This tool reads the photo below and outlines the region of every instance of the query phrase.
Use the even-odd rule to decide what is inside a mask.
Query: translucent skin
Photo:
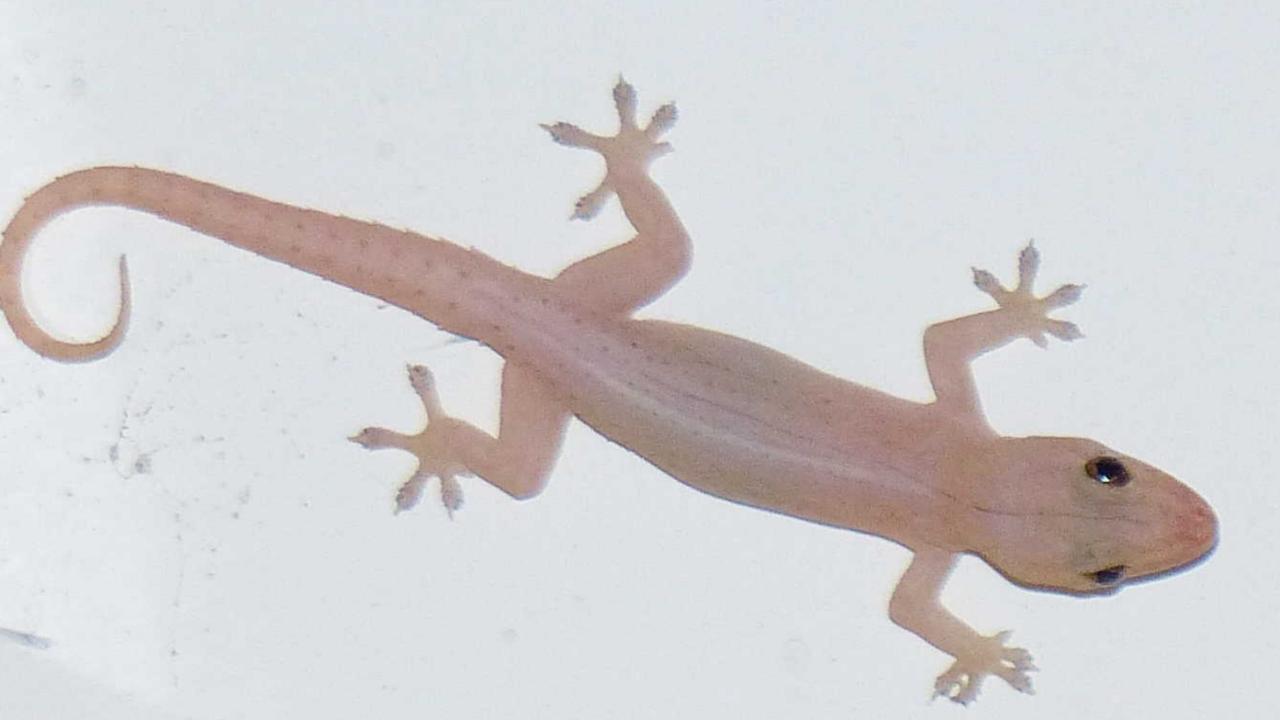
[[[974,271],[974,282],[999,308],[929,326],[923,344],[935,401],[917,404],[833,377],[760,345],[694,326],[632,319],[631,314],[673,285],[689,268],[691,241],[666,197],[646,172],[650,161],[670,149],[658,139],[675,121],[674,105],[662,106],[644,128],[635,123],[635,91],[621,81],[613,92],[622,126],[615,137],[596,136],[564,123],[545,126],[558,143],[597,151],[606,159],[607,177],[578,203],[573,216],[588,220],[615,194],[638,235],[628,242],[573,264],[551,280],[529,275],[442,240],[266,200],[181,176],[142,168],[99,167],[61,177],[30,196],[6,228],[0,250],[0,306],[19,340],[47,358],[82,362],[108,353],[122,341],[130,310],[127,273],[121,260],[121,318],[103,338],[86,344],[61,341],[37,326],[24,305],[21,280],[22,259],[38,228],[60,212],[93,204],[139,209],[406,309],[452,332],[476,339],[504,357],[501,423],[497,437],[444,414],[427,369],[412,367],[409,376],[427,411],[428,426],[414,436],[371,427],[352,438],[369,448],[396,447],[416,454],[420,467],[396,497],[401,511],[417,504],[427,479],[440,477],[442,498],[450,513],[461,506],[460,474],[473,474],[521,500],[536,495],[546,484],[567,422],[575,416],[692,488],[741,504],[891,539],[916,553],[890,601],[891,619],[956,659],[935,684],[936,693],[965,704],[975,698],[984,677],[994,673],[1021,691],[1030,691],[1031,655],[1005,646],[1006,632],[984,637],[950,614],[939,602],[941,587],[959,555],[974,552],[1019,585],[1078,593],[1110,592],[1125,579],[1154,575],[1196,561],[1216,543],[1217,521],[1205,501],[1167,473],[1086,439],[998,436],[983,417],[970,369],[972,359],[1023,336],[1044,345],[1046,334],[1068,341],[1080,336],[1075,326],[1047,314],[1078,299],[1081,288],[1067,285],[1042,298],[1031,293],[1039,256],[1031,246],[1021,254],[1018,287],[1006,290],[988,272]]]

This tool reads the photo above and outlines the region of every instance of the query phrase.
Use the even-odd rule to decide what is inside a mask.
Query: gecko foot
[[[659,108],[642,129],[636,122],[636,94],[634,88],[620,77],[612,92],[620,123],[620,129],[613,138],[596,135],[564,122],[541,125],[557,143],[570,147],[586,148],[600,153],[606,159],[607,175],[594,190],[577,201],[572,219],[586,219],[593,218],[614,193],[613,178],[629,174],[643,174],[651,161],[671,151],[670,143],[659,142],[659,138],[674,125],[677,115],[675,105],[671,102]]]
[[[958,659],[950,668],[937,678],[933,697],[945,697],[959,704],[966,705],[976,699],[986,675],[995,675],[1003,679],[1018,691],[1030,694],[1034,693],[1028,673],[1037,669],[1029,652],[1022,648],[1006,647],[1005,642],[1010,634],[1009,630],[981,638],[981,644],[970,653]]]
[[[1002,309],[1018,314],[1026,321],[1023,335],[1041,347],[1047,346],[1045,332],[1065,341],[1077,339],[1084,336],[1074,323],[1048,318],[1047,313],[1054,309],[1074,303],[1080,296],[1085,286],[1071,284],[1063,285],[1045,297],[1039,298],[1034,296],[1032,287],[1039,267],[1039,253],[1032,242],[1022,250],[1019,259],[1019,278],[1017,286],[1013,290],[1006,289],[989,271],[973,268],[973,283],[982,291],[992,297]]]
[[[458,422],[445,414],[440,404],[431,372],[425,366],[409,366],[410,382],[422,401],[427,415],[427,426],[417,435],[406,435],[383,428],[366,428],[349,439],[368,449],[398,448],[410,452],[418,458],[419,466],[412,476],[400,488],[396,497],[396,513],[411,509],[420,501],[426,481],[437,476],[441,482],[441,500],[450,516],[462,506],[463,496],[457,477],[470,475],[465,466],[453,459],[449,439],[451,427]]]

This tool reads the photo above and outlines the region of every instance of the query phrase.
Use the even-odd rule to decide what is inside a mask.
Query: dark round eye
[[[1085,470],[1088,476],[1101,483],[1114,486],[1122,486],[1130,482],[1130,474],[1122,462],[1116,458],[1109,456],[1099,456],[1088,461],[1085,466]]]
[[[1097,571],[1090,574],[1095,582],[1101,586],[1108,586],[1113,585],[1121,581],[1125,575],[1126,567],[1123,565],[1118,565]]]

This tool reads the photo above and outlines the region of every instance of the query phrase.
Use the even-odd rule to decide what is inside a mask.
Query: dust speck
[[[798,676],[806,673],[811,663],[811,650],[806,642],[800,637],[791,637],[784,642],[781,649],[781,661],[784,668],[793,675]]]

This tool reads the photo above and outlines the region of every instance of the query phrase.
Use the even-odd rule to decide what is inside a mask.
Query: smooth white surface
[[[844,377],[916,399],[929,397],[918,338],[926,323],[986,307],[967,270],[982,265],[1009,279],[1018,247],[1034,236],[1044,253],[1043,283],[1088,282],[1083,302],[1061,314],[1081,324],[1086,340],[1042,352],[1025,342],[980,362],[980,383],[991,420],[1006,433],[1090,435],[1179,474],[1213,503],[1223,526],[1217,555],[1191,572],[1092,601],[1014,589],[976,560],[964,564],[948,588],[947,603],[984,633],[1011,627],[1041,665],[1033,698],[990,680],[976,710],[986,718],[1264,716],[1280,640],[1278,443],[1280,315],[1280,143],[1277,139],[1280,10],[1190,3],[925,5],[620,3],[0,2],[0,202],[5,218],[39,184],[75,168],[112,163],[162,167],[283,201],[437,234],[544,274],[626,237],[616,205],[592,224],[566,222],[573,200],[600,177],[599,159],[553,145],[535,123],[565,119],[601,132],[613,128],[609,89],[619,71],[637,86],[645,110],[674,97],[682,114],[657,173],[697,242],[693,273],[647,313],[746,335]],[[434,503],[393,518],[391,496],[412,465],[407,455],[366,452],[343,439],[367,424],[412,429],[422,420],[403,366],[429,363],[451,411],[485,423],[496,417],[497,359],[408,314],[141,214],[91,209],[62,218],[41,235],[28,272],[29,296],[50,329],[77,338],[99,334],[114,310],[114,257],[129,254],[136,311],[125,345],[107,360],[73,367],[42,360],[0,332],[0,626],[40,633],[57,644],[45,652],[0,644],[0,718],[194,718],[939,717],[957,710],[925,699],[946,658],[888,622],[884,607],[907,553],[887,543],[729,505],[697,494],[576,425],[545,495],[520,505],[474,480],[456,522]]]

